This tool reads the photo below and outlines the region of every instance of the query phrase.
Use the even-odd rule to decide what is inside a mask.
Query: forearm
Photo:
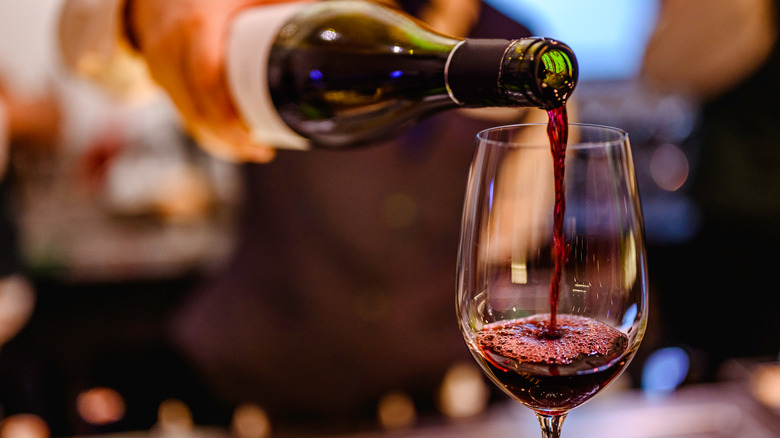
[[[775,43],[778,33],[773,1],[767,0],[747,0],[740,2],[725,0],[665,0],[662,4],[661,14],[656,30],[649,42],[644,59],[642,74],[644,80],[662,87],[684,92],[701,99],[706,99],[719,95],[752,74],[766,59]]]

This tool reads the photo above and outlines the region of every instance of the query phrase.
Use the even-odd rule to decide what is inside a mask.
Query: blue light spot
[[[633,325],[636,320],[638,313],[638,308],[636,304],[632,304],[626,311],[623,317],[621,328],[625,331],[629,329]]]
[[[493,209],[492,208],[493,204],[494,190],[494,186],[495,182],[493,179],[490,183],[489,187],[488,196],[488,202],[489,208]]]
[[[319,81],[322,80],[323,76],[322,72],[318,70],[314,69],[316,70],[311,70],[309,74],[310,78],[315,81]]]
[[[645,394],[653,396],[662,396],[672,393],[679,385],[683,383],[688,373],[690,365],[690,359],[685,351],[680,348],[672,347],[658,350],[651,354],[645,362],[642,373],[642,388]]]
[[[391,78],[398,78],[402,76],[403,74],[403,72],[399,70],[397,70],[390,73],[390,75]]]

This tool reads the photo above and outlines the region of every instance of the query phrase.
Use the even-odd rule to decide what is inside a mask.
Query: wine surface
[[[542,314],[488,325],[476,334],[477,358],[491,377],[507,392],[521,402],[538,411],[554,413],[569,410],[585,402],[614,379],[628,362],[627,348],[629,343],[626,335],[610,326],[593,319],[581,316],[562,314],[557,316],[557,333],[552,337],[547,329],[551,319],[551,314]]]

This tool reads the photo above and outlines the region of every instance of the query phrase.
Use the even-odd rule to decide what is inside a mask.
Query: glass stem
[[[563,423],[566,417],[566,414],[550,415],[545,415],[537,413],[536,415],[542,430],[542,438],[561,438],[561,431]]]

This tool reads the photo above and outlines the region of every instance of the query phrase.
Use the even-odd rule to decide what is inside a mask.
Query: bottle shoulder
[[[438,34],[423,23],[400,10],[370,2],[355,0],[334,0],[313,3],[294,15],[280,31],[275,42],[276,47],[329,47],[333,49],[356,51],[369,50],[374,51],[381,46],[384,50],[396,52],[407,51],[449,52],[461,39]]]

